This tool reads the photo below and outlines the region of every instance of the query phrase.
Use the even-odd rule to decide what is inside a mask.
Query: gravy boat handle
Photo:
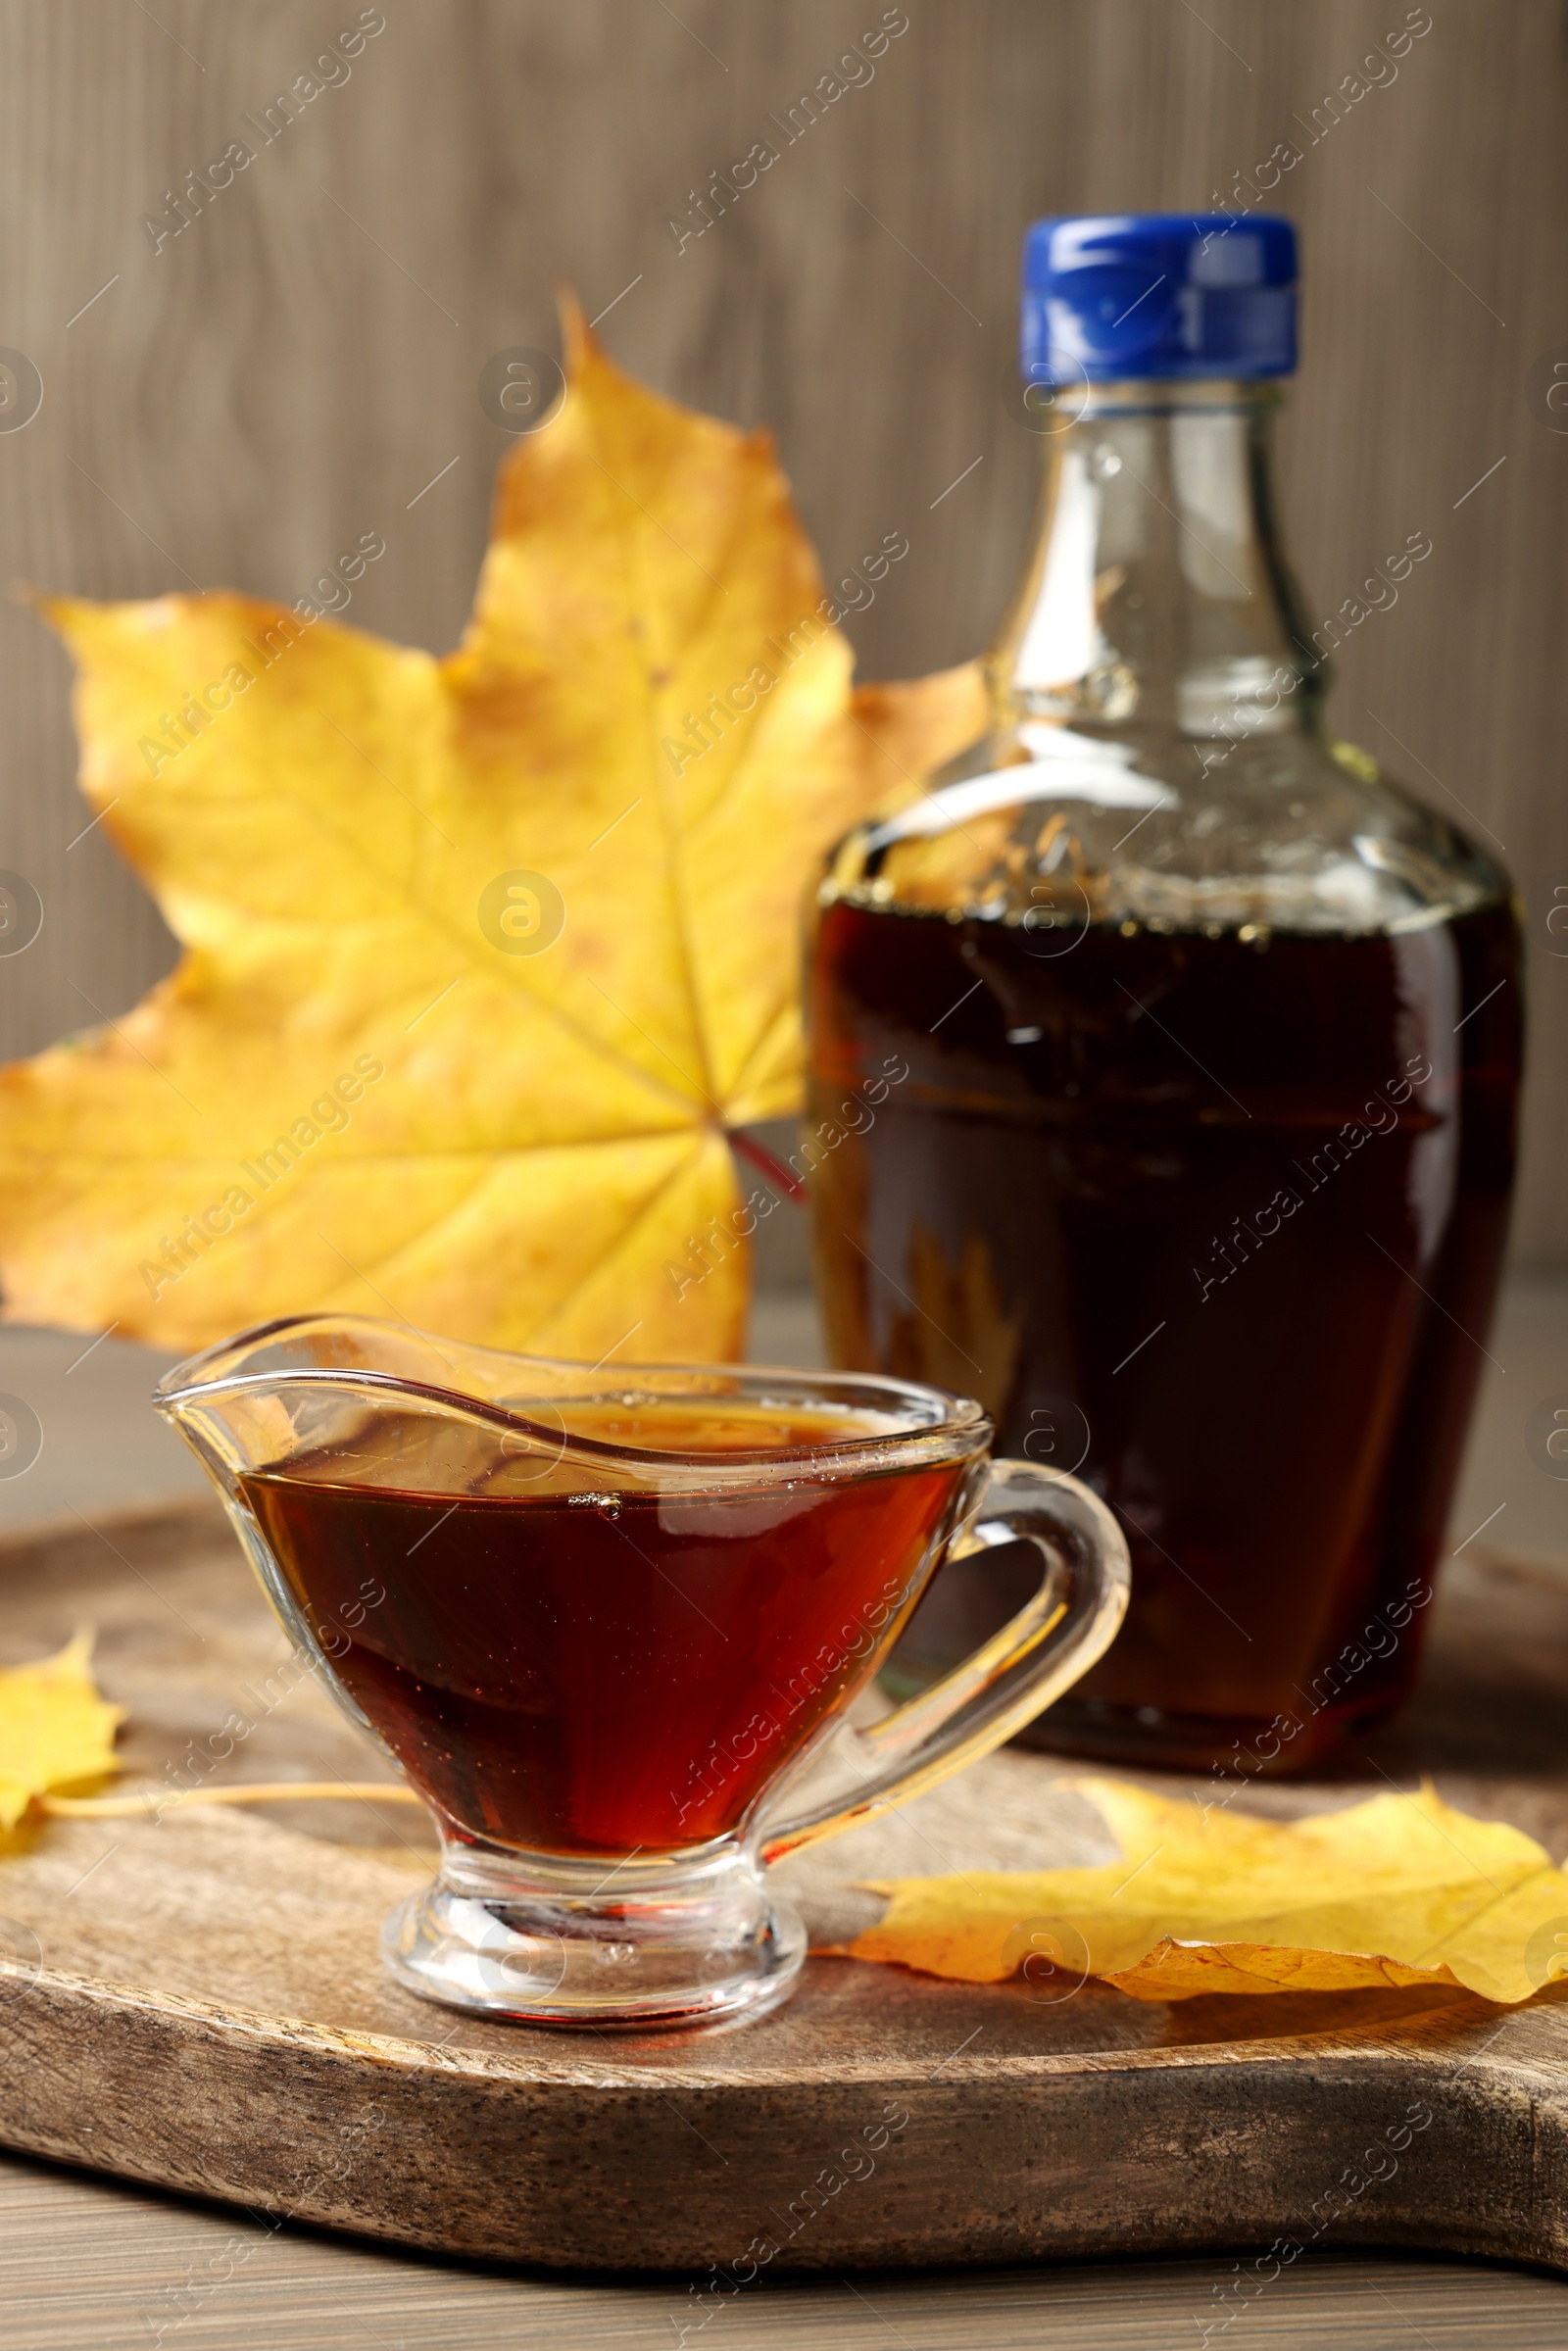
[[[1012,1458],[993,1461],[976,1510],[949,1543],[939,1566],[997,1544],[1028,1541],[1045,1561],[1042,1581],[1033,1598],[983,1644],[927,1689],[867,1729],[844,1732],[831,1751],[852,1775],[852,1786],[798,1817],[773,1825],[763,1816],[758,1844],[765,1861],[849,1829],[923,1791],[1011,1738],[1075,1683],[1103,1654],[1121,1624],[1129,1594],[1130,1571],[1126,1541],[1108,1508],[1078,1480]]]

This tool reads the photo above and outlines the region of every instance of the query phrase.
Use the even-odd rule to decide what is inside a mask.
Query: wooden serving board
[[[379,1918],[430,1865],[433,1843],[413,1807],[347,1802],[41,1824],[0,1851],[0,2142],[193,2194],[428,2248],[556,2267],[721,2273],[720,2292],[743,2291],[749,2273],[1360,2242],[1518,2258],[1568,2270],[1568,1995],[1507,2011],[1444,1990],[1142,2003],[1094,1984],[1054,2000],[1021,1984],[970,1988],[828,1957],[809,1960],[798,1995],[772,2018],[724,2034],[571,2035],[470,2020],[416,2001],[384,1978],[375,1952]],[[0,1658],[17,1663],[96,1623],[100,1681],[128,1709],[127,1766],[155,1778],[236,1716],[257,1721],[212,1781],[376,1777],[387,1770],[296,1666],[217,1508],[205,1503],[16,1540],[0,1549]],[[1496,1561],[1448,1568],[1422,1691],[1408,1714],[1337,1780],[1258,1788],[1252,1807],[1282,1815],[1351,1800],[1426,1770],[1461,1808],[1515,1821],[1561,1858],[1568,1845],[1568,1590]],[[852,1883],[868,1875],[1103,1861],[1112,1849],[1084,1799],[1053,1788],[1063,1760],[1011,1749],[886,1820],[781,1867],[818,1940],[838,1939],[877,1909]]]

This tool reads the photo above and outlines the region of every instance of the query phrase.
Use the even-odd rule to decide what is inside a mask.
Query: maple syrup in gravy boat
[[[154,1396],[213,1476],[281,1621],[354,1718],[378,1739],[431,1810],[443,1846],[437,1881],[392,1913],[382,1938],[387,1965],[413,1990],[459,2007],[558,2025],[692,2025],[759,2014],[787,1994],[804,1958],[804,1930],[763,1882],[765,1861],[905,1799],[1006,1739],[1086,1671],[1111,1641],[1127,1601],[1126,1546],[1102,1503],[1068,1477],[986,1457],[991,1426],[978,1404],[895,1379],[730,1367],[596,1368],[464,1346],[371,1319],[310,1315],[255,1328],[176,1367]],[[1004,1628],[918,1698],[857,1729],[846,1722],[944,1558],[1022,1537],[1040,1551],[1040,1590]]]

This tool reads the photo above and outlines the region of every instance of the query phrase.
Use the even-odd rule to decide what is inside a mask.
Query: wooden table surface
[[[32,2161],[0,2155],[0,2308],[6,2351],[115,2351],[130,2344],[257,2345],[280,2351],[367,2341],[397,2351],[427,2345],[678,2345],[691,2315],[685,2290],[665,2278],[645,2283],[531,2276],[387,2251],[288,2225],[275,2227]],[[987,2350],[1058,2341],[1101,2351],[1202,2340],[1230,2263],[1208,2260],[760,2283],[710,2320],[708,2351],[740,2351],[783,2341],[808,2347],[902,2342],[909,2351]],[[1266,2287],[1242,2321],[1250,2344],[1281,2351],[1323,2345],[1559,2346],[1568,2338],[1568,2282],[1515,2269],[1332,2251],[1304,2257]],[[1494,1373],[1466,1476],[1455,1546],[1492,1508],[1529,1532],[1520,1549],[1568,1573],[1568,1485],[1551,1486],[1527,1460],[1521,1431],[1534,1403],[1568,1385],[1568,1327],[1560,1292],[1517,1288],[1493,1347],[1512,1378]],[[50,1514],[78,1492],[94,1513],[109,1496],[108,1464],[125,1496],[171,1490],[179,1475],[140,1445],[147,1360],[128,1348],[96,1365],[90,1410],[64,1384],[74,1349],[0,1334],[0,1387],[28,1395],[56,1439]],[[759,1317],[757,1355],[786,1360],[808,1351],[808,1322],[783,1304]],[[14,1524],[24,1515],[15,1487],[2,1514]]]
[[[686,2316],[686,2292],[665,2280],[637,2284],[528,2278],[388,2253],[285,2228],[271,2234],[218,2212],[8,2159],[0,2163],[0,2320],[7,2351],[133,2351],[158,2342],[186,2351],[343,2351],[349,2344],[393,2351],[675,2351]],[[1226,2263],[1199,2261],[808,2281],[753,2289],[708,2327],[702,2351],[944,2351],[1132,2350],[1196,2345]],[[1361,2351],[1531,2351],[1568,2337],[1568,2284],[1525,2273],[1386,2257],[1303,2256],[1230,2331],[1226,2351],[1294,2351],[1351,2344]]]

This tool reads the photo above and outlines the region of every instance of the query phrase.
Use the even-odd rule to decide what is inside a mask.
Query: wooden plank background
[[[354,2],[0,0],[0,344],[27,355],[46,387],[36,419],[0,437],[0,547],[6,578],[113,598],[200,582],[293,598],[365,530],[387,540],[346,616],[398,638],[446,648],[464,623],[503,435],[479,409],[478,371],[503,347],[556,344],[551,283],[572,280],[619,359],[665,390],[742,421],[771,423],[830,571],[896,528],[912,551],[854,628],[866,673],[912,673],[976,650],[998,617],[1025,526],[1034,444],[1009,413],[1017,237],[1039,212],[1252,201],[1239,181],[1287,140],[1301,151],[1275,196],[1305,238],[1305,362],[1283,438],[1286,519],[1313,616],[1330,612],[1413,529],[1431,533],[1435,556],[1345,647],[1334,718],[1439,802],[1500,838],[1529,906],[1535,999],[1529,1153],[1517,1247],[1534,1263],[1568,1262],[1568,942],[1546,920],[1568,898],[1568,814],[1561,789],[1568,671],[1559,644],[1568,555],[1568,440],[1544,405],[1553,358],[1568,360],[1568,23],[1560,0],[1429,0],[1430,28],[1331,126],[1313,111],[1407,15],[1396,0],[906,0],[907,30],[709,232],[679,248],[667,222],[883,15],[877,0],[382,0],[384,29],[268,145],[244,126],[359,13]],[[45,929],[25,955],[0,959],[0,1046],[23,1052],[127,1004],[172,958],[169,936],[75,797],[66,661],[31,612],[0,606],[0,858],[42,894]],[[259,151],[231,186],[156,254],[140,218],[240,135]]]

